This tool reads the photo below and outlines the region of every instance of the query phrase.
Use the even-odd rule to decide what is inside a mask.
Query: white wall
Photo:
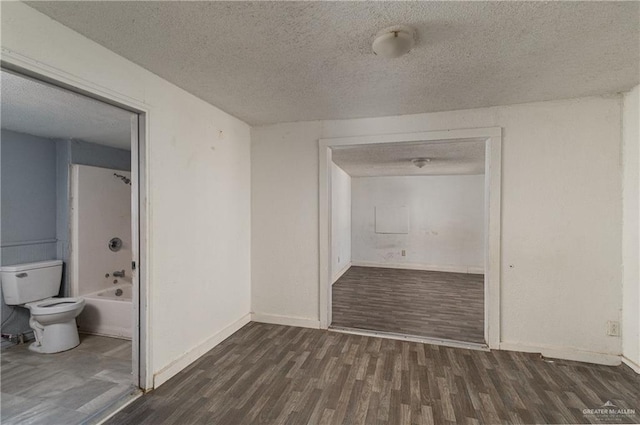
[[[132,271],[131,266],[132,257],[131,220],[131,186],[115,176],[115,173],[130,178],[130,172],[90,166],[73,164],[72,169],[71,185],[72,191],[71,233],[72,237],[71,250],[72,254],[71,269],[71,296],[81,296],[112,287],[114,278],[111,274],[115,271],[125,270],[125,276],[130,280]],[[122,239],[122,247],[118,252],[112,252],[107,245],[113,236]]]
[[[388,266],[469,273],[484,273],[484,175],[473,175],[455,176],[442,176],[362,177],[352,179],[352,261],[354,265]],[[407,206],[409,217],[409,234],[381,234],[375,232],[375,207],[384,205]],[[406,255],[402,257],[402,249]]]
[[[332,180],[332,196],[331,200],[332,208],[331,226],[332,236],[332,248],[333,256],[331,260],[331,270],[332,282],[334,282],[347,270],[351,263],[352,252],[351,243],[351,217],[352,213],[351,208],[352,199],[351,182],[351,177],[342,169],[332,162],[331,166]]]
[[[639,245],[640,235],[639,217],[640,179],[640,107],[640,86],[636,86],[633,90],[625,95],[623,101],[623,247],[623,316],[622,320],[623,354],[635,370],[640,372],[640,271],[639,267],[640,255]]]
[[[251,239],[252,311],[256,320],[278,323],[284,318],[287,322],[317,327],[319,323],[318,286],[319,273],[318,256],[318,153],[317,137],[321,132],[322,125],[319,121],[294,125],[279,125],[268,127],[252,128],[251,171],[251,186],[257,185],[259,189],[251,191]]]
[[[506,348],[553,350],[558,355],[610,361],[621,352],[621,338],[606,336],[606,321],[620,319],[621,297],[621,103],[619,97],[590,98],[428,114],[335,121],[286,123],[252,128],[252,235],[253,311],[264,316],[294,317],[299,324],[319,326],[318,227],[318,139],[323,138],[496,126],[503,127],[502,176],[502,285],[501,338]],[[281,164],[289,164],[284,173]]]
[[[21,3],[2,2],[2,47],[4,51],[73,79],[147,105],[150,111],[148,118],[148,171],[149,269],[151,362],[156,385],[163,382],[208,348],[249,319],[250,303],[250,130],[248,125],[199,99]]]

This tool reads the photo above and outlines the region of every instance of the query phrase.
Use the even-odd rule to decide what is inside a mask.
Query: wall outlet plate
[[[406,250],[403,249],[401,252],[401,254],[403,257],[406,256]]]
[[[620,336],[620,323],[617,321],[608,321],[607,324],[607,335],[610,336]]]

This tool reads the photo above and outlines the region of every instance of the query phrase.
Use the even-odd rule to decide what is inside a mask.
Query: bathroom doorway
[[[78,306],[78,316],[70,319],[78,327],[79,345],[51,343],[55,331],[48,331],[46,320],[39,321],[31,302],[13,302],[2,295],[2,423],[18,423],[43,417],[53,423],[75,423],[96,422],[141,393],[140,388],[146,388],[145,311],[141,315],[140,302],[146,294],[140,272],[141,241],[140,207],[141,167],[144,161],[144,115],[127,107],[123,108],[61,87],[39,77],[3,68],[1,72],[2,102],[2,132],[0,140],[2,208],[0,227],[3,276],[11,276],[11,269],[17,277],[36,275],[35,270],[55,270],[59,263],[62,271],[55,281],[55,293],[36,296],[50,305]]]

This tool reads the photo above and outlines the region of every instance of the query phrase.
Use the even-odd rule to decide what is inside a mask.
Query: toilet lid
[[[74,297],[72,298],[51,298],[37,301],[25,304],[25,306],[30,310],[32,315],[41,315],[62,313],[74,310],[80,308],[81,310],[84,306],[85,300],[82,298]]]

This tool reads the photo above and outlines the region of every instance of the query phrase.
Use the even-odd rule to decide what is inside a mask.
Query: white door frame
[[[320,277],[319,300],[320,328],[327,329],[332,321],[330,257],[332,259],[331,222],[331,175],[332,149],[361,145],[380,144],[394,144],[424,142],[436,142],[485,141],[485,304],[485,340],[490,349],[499,349],[500,339],[501,230],[501,154],[502,132],[500,127],[492,127],[411,133],[386,134],[338,138],[319,139],[319,180],[320,188],[319,211]]]
[[[2,59],[0,64],[2,68],[45,83],[74,92],[137,114],[137,119],[132,118],[131,172],[132,184],[132,256],[137,268],[132,274],[133,292],[134,328],[132,334],[132,370],[137,386],[145,391],[153,388],[153,374],[151,346],[150,317],[151,312],[149,278],[150,266],[148,246],[149,242],[149,221],[148,217],[149,189],[148,169],[149,145],[147,139],[150,114],[149,106],[135,99],[42,63],[31,59],[6,49],[2,49]]]

